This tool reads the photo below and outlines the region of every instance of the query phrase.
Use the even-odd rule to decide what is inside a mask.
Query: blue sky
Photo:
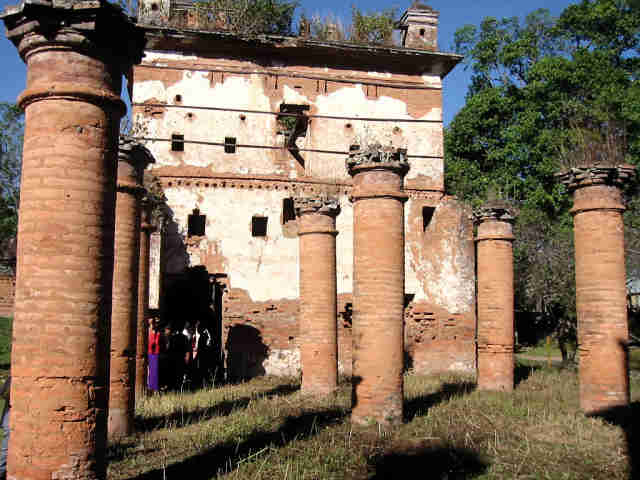
[[[468,24],[478,25],[485,16],[493,16],[498,18],[516,16],[523,17],[536,8],[546,8],[554,15],[558,15],[566,6],[578,0],[538,0],[534,2],[523,0],[424,0],[422,1],[440,12],[439,47],[441,51],[452,51],[454,33],[458,28]],[[26,70],[13,45],[3,35],[0,39],[0,62],[3,72],[0,77],[0,101],[14,102],[25,84]],[[407,8],[411,0],[396,1],[376,0],[302,0],[301,7],[308,15],[318,14],[325,15],[331,13],[340,18],[350,18],[352,4],[365,11],[395,7],[401,10]],[[464,104],[464,99],[469,81],[469,73],[465,71],[463,65],[459,65],[445,78],[444,89],[444,114],[445,124],[449,123],[456,113]],[[11,0],[0,0],[0,8],[17,3]]]

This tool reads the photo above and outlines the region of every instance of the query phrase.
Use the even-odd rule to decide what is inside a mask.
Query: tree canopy
[[[554,180],[554,174],[570,165],[580,153],[605,163],[638,163],[640,152],[640,84],[638,80],[640,44],[640,4],[627,0],[584,0],[568,7],[556,19],[545,9],[535,10],[524,18],[485,18],[479,26],[464,26],[455,33],[456,52],[463,54],[472,77],[465,105],[453,120],[445,134],[446,180],[449,191],[475,204],[481,203],[492,189],[518,206],[520,213],[516,226],[516,268],[518,308],[545,312],[567,319],[575,318],[571,221],[568,213],[570,198],[563,187]],[[632,220],[638,216],[633,202],[627,217],[630,245],[635,242]],[[629,255],[635,265],[637,257]]]
[[[14,104],[0,102],[0,248],[6,244],[7,240],[15,237],[17,230],[20,178],[22,154],[22,146],[24,125],[23,118],[23,112]]]

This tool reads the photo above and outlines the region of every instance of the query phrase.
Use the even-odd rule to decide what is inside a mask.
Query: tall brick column
[[[150,236],[156,229],[152,222],[151,213],[151,204],[143,199],[142,208],[139,256],[138,285],[137,329],[136,363],[135,390],[135,396],[136,402],[143,398],[146,393],[147,374],[148,322],[147,322],[149,306],[149,276],[150,254]]]
[[[574,168],[558,176],[573,195],[573,207],[576,277],[576,298],[577,304],[580,398],[581,409],[586,413],[595,413],[612,407],[629,404],[629,376],[627,354],[628,330],[624,241],[624,231],[622,215],[625,209],[623,198],[623,187],[635,177],[635,167],[627,165],[615,167],[594,167]]]
[[[352,421],[357,424],[365,424],[373,421],[383,425],[401,423],[403,418],[404,284],[404,203],[408,198],[403,189],[403,179],[409,169],[405,150],[388,151],[379,146],[364,149],[354,146],[347,161],[347,168],[353,179],[353,189],[350,198],[354,205],[354,212],[353,361],[353,396]]]
[[[474,211],[474,221],[477,225],[477,313],[478,317],[477,330],[478,341],[477,374],[478,388],[482,390],[513,391],[514,385],[514,306],[513,225],[514,213],[508,206],[495,203],[490,203]]]
[[[300,328],[301,334],[302,392],[320,395],[329,394],[337,388],[338,371],[337,346],[337,290],[336,267],[336,218],[340,210],[338,200],[326,198],[295,198],[295,208],[298,219],[300,271]]]
[[[133,430],[135,403],[135,377],[137,330],[138,285],[140,224],[141,218],[141,199],[144,192],[143,181],[144,170],[151,161],[151,156],[146,148],[125,137],[121,137],[118,157],[115,225],[115,252],[111,325],[111,355],[108,432],[111,439],[131,434]]]
[[[27,87],[17,100],[26,113],[18,235],[18,269],[12,353],[11,426],[8,465],[9,479],[103,479],[106,474],[105,453],[106,447],[111,298],[112,288],[116,158],[119,122],[126,109],[120,97],[122,72],[141,56],[142,38],[119,9],[105,2],[42,2],[9,7],[2,15],[10,38],[27,64]]]

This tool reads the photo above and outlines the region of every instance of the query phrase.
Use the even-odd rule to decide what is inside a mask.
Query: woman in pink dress
[[[161,333],[158,328],[158,320],[150,317],[149,322],[148,349],[148,390],[154,392],[159,392],[159,358],[161,350],[161,344],[162,342]]]

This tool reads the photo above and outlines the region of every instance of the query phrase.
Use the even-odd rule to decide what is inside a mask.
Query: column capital
[[[404,177],[410,168],[407,158],[407,150],[393,147],[385,147],[378,143],[363,147],[356,145],[352,145],[346,162],[346,167],[351,177],[361,172],[371,170],[390,170]]]
[[[293,199],[295,211],[297,216],[316,213],[336,217],[340,212],[340,206],[339,201],[337,198],[326,196],[319,196],[315,197],[297,197]]]
[[[623,192],[636,183],[636,167],[631,165],[608,166],[604,165],[587,166],[575,167],[556,175],[556,179],[566,186],[569,192],[573,194],[573,206],[571,210],[572,215],[590,211],[603,210],[622,212],[626,209]]]
[[[30,59],[38,54],[48,53],[35,63],[37,67],[29,67],[27,87],[18,97],[18,104],[23,108],[34,102],[44,99],[78,98],[98,105],[109,104],[122,116],[126,111],[126,106],[120,98],[121,75],[133,64],[140,62],[145,42],[144,34],[120,8],[104,0],[23,0],[20,4],[8,7],[0,15],[6,26],[8,39],[16,46],[21,57],[28,65],[32,63]],[[65,52],[74,52],[102,62],[107,66],[102,78],[76,75],[84,68],[72,63],[59,70],[51,66],[62,61],[56,55]]]
[[[478,231],[475,241],[490,240],[502,240],[513,241],[515,238],[512,232],[512,226],[517,215],[516,209],[505,202],[497,201],[492,201],[474,209],[472,216],[474,224],[478,226]]]
[[[474,209],[472,216],[473,222],[477,225],[490,220],[513,223],[517,215],[516,213],[516,209],[505,202],[495,201],[497,202],[488,202]]]
[[[146,191],[143,185],[143,179],[144,171],[149,164],[154,163],[154,159],[149,150],[140,143],[125,135],[121,135],[119,143],[117,185],[119,191],[128,191],[137,194],[142,194]]]
[[[565,185],[571,193],[583,187],[598,185],[614,186],[623,189],[636,181],[636,168],[632,165],[624,164],[616,166],[597,165],[574,167],[555,175],[556,180]]]
[[[0,16],[7,28],[7,36],[18,49],[21,56],[25,60],[31,51],[42,46],[68,46],[82,49],[110,51],[112,59],[119,60],[121,65],[128,66],[141,60],[145,41],[144,34],[134,23],[131,18],[123,12],[122,8],[105,0],[23,0],[19,4],[6,7]]]
[[[351,202],[371,198],[392,198],[403,202],[407,200],[408,196],[404,191],[404,178],[410,167],[407,158],[407,150],[388,146],[384,147],[379,144],[372,144],[364,148],[357,145],[352,145],[346,162],[346,166],[349,173],[353,178],[353,188],[349,197]]]

